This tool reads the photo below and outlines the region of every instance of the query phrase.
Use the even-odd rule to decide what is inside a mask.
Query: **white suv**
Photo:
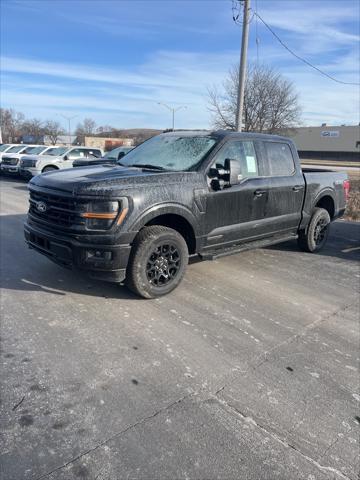
[[[23,176],[34,176],[46,172],[61,169],[71,168],[74,160],[81,158],[100,158],[103,154],[102,150],[97,148],[83,147],[54,147],[53,149],[49,149],[44,155],[30,157],[26,156],[22,158],[20,168],[20,174]]]

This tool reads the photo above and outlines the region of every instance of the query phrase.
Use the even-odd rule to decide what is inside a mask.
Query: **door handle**
[[[296,192],[300,191],[305,187],[302,185],[296,185],[291,189]]]
[[[254,194],[256,197],[260,197],[267,192],[265,191],[267,190],[256,190],[254,193]]]

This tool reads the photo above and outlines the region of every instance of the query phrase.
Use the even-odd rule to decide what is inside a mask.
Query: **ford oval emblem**
[[[42,213],[46,212],[47,208],[47,206],[45,202],[41,201],[39,201],[36,205],[37,210],[41,213]]]

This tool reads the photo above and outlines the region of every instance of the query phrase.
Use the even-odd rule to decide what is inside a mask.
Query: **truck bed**
[[[302,168],[305,184],[306,193],[305,194],[303,210],[305,215],[311,215],[313,205],[317,203],[317,198],[324,196],[328,196],[333,200],[334,208],[334,217],[336,217],[344,212],[346,205],[346,201],[344,192],[343,183],[348,177],[346,173],[336,171],[313,168]]]

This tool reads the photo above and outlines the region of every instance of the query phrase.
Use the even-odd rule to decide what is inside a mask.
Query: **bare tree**
[[[89,136],[95,134],[97,125],[96,126],[96,122],[93,119],[89,118],[85,118],[83,122],[78,124],[75,132],[77,136],[78,135]]]
[[[33,142],[36,143],[41,142],[43,141],[44,131],[44,123],[40,119],[34,118],[33,119],[29,119],[23,122],[22,127],[21,125],[22,134],[24,135],[28,135],[34,138]]]
[[[54,145],[57,143],[59,136],[64,135],[65,135],[65,132],[60,123],[56,121],[48,120],[47,120],[44,125],[43,129],[46,136],[48,136],[52,144]]]
[[[86,135],[87,136],[91,136],[95,134],[96,132],[96,127],[97,127],[96,123],[93,119],[89,118],[85,118],[83,122],[82,123],[78,123],[77,127],[75,131],[75,135],[77,136],[78,141],[82,144],[84,144]]]
[[[25,118],[23,114],[12,109],[8,109],[0,108],[0,122],[3,142],[8,143],[15,142],[19,136],[20,137],[22,133],[21,128],[23,124]]]
[[[105,134],[111,136],[112,136],[114,131],[115,131],[114,128],[109,125],[105,125],[103,126],[99,126],[96,130],[96,134],[100,134],[98,135]]]
[[[270,67],[264,65],[260,66],[251,65],[248,70],[248,75],[245,90],[243,123],[245,131],[273,133],[290,129],[299,124],[301,115],[298,96],[292,83]],[[221,93],[216,86],[208,90],[209,100],[209,108],[213,115],[213,123],[216,128],[235,129],[235,120],[239,77],[238,72],[238,67],[233,67],[224,82]]]

